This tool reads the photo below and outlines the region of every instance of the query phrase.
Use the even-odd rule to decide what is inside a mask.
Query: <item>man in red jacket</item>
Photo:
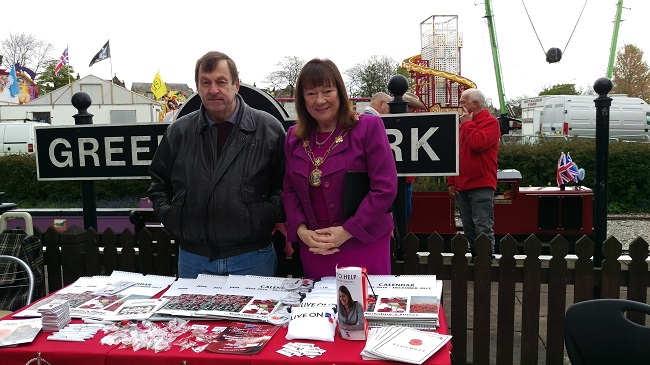
[[[461,108],[459,139],[460,146],[459,153],[459,175],[447,177],[448,192],[452,196],[457,196],[460,206],[462,224],[464,233],[469,242],[470,249],[474,257],[474,240],[483,232],[491,241],[491,249],[494,254],[495,242],[493,227],[494,219],[493,201],[497,183],[497,165],[500,130],[498,120],[485,109],[485,95],[476,88],[464,90],[458,103]]]

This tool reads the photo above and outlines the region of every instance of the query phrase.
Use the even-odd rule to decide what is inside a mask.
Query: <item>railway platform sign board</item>
[[[459,174],[459,119],[458,114],[453,112],[431,113],[391,114],[382,116],[397,168],[398,176],[454,176]]]
[[[160,141],[168,125],[167,123],[138,123],[125,125],[96,125],[52,126],[35,128],[37,169],[37,180],[95,180],[149,178],[148,169]]]
[[[165,131],[169,124],[165,123],[139,123],[126,125],[87,125],[36,127],[37,180],[97,180],[120,179],[149,179],[148,168]],[[458,174],[458,117],[456,113],[416,113],[382,115],[399,176],[446,176]],[[294,122],[286,120],[283,124],[287,129]]]

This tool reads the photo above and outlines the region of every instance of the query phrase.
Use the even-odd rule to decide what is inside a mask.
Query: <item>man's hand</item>
[[[473,119],[473,112],[471,112],[471,113],[467,111],[466,107],[462,107],[462,113],[460,117],[460,122],[462,123]]]
[[[456,195],[455,185],[449,185],[447,188],[449,195],[453,197]]]

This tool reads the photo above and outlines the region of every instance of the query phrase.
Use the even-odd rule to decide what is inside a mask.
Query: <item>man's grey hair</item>
[[[467,89],[462,93],[468,95],[469,102],[476,101],[480,104],[482,108],[486,108],[486,99],[483,93],[479,90],[475,88],[469,88],[471,89]]]
[[[382,92],[377,92],[371,97],[371,101],[369,102],[374,103],[379,102],[383,100],[387,101],[387,102],[392,100],[392,97],[386,93]]]

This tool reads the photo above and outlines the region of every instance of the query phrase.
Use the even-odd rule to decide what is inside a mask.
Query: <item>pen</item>
[[[101,320],[97,320],[86,318],[84,318],[83,321],[87,324],[114,324],[114,322]]]
[[[77,338],[67,337],[61,337],[53,336],[49,336],[48,335],[47,340],[58,341],[78,342],[85,342],[85,340],[81,338],[75,337]]]

